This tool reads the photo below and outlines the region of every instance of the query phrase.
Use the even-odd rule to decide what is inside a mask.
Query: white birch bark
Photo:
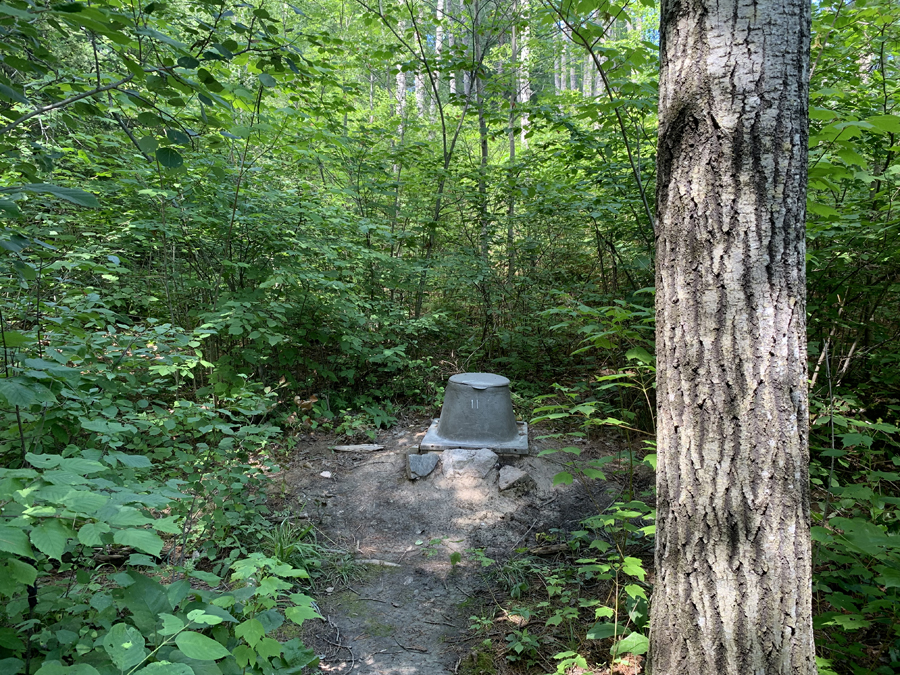
[[[395,76],[395,93],[397,105],[397,114],[401,117],[405,116],[406,101],[407,95],[406,73],[399,68]]]
[[[519,42],[518,99],[527,106],[531,99],[530,62],[530,27],[527,20],[522,30]],[[520,113],[520,143],[527,149],[526,131],[529,124],[529,118],[527,110]],[[523,13],[528,17],[529,4],[528,0],[523,0],[521,4]]]
[[[583,62],[582,85],[582,90],[583,96],[589,98],[593,97],[593,65],[589,56],[585,55]]]

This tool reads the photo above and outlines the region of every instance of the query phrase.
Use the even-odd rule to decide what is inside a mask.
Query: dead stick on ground
[[[428,653],[428,650],[426,649],[414,647],[409,647],[402,645],[395,637],[395,641],[397,645],[406,651],[413,652],[424,653]]]
[[[454,624],[446,622],[436,622],[424,620],[422,622],[427,624],[436,625],[443,625],[452,627],[456,629],[460,628]]]
[[[355,561],[361,564],[367,564],[379,566],[390,567],[400,567],[401,565],[387,561],[382,560],[378,559],[362,559]]]
[[[387,603],[387,601],[379,599],[374,598],[364,597],[357,591],[351,587],[347,586],[345,587],[352,592],[357,595],[359,600],[372,601],[382,603]]]
[[[512,548],[515,549],[522,540],[525,539],[532,529],[533,529],[539,520],[535,519],[531,526],[526,531],[515,543]]]

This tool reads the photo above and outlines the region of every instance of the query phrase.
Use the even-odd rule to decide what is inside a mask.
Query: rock
[[[320,472],[320,476],[329,480],[332,476],[331,472],[327,471]]]
[[[385,446],[374,444],[357,444],[355,445],[337,445],[332,447],[331,449],[337,452],[368,453],[384,449]]]
[[[524,471],[516,467],[509,465],[501,467],[499,474],[498,486],[500,491],[506,490],[516,486],[523,486],[532,481],[531,477]]]
[[[497,467],[499,459],[496,453],[487,448],[475,449],[449,449],[444,451],[442,459],[444,475],[449,477],[465,475],[474,476],[484,479]]]
[[[437,453],[413,454],[407,454],[407,477],[411,480],[415,480],[426,477],[434,470],[441,456]]]

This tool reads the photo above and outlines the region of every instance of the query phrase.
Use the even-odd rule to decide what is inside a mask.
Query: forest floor
[[[379,434],[375,442],[385,449],[369,453],[336,452],[330,448],[344,441],[320,434],[299,437],[281,479],[284,502],[303,509],[316,529],[317,536],[331,547],[352,552],[355,559],[351,574],[327,577],[313,591],[325,621],[308,621],[302,639],[321,656],[320,672],[361,675],[431,675],[480,671],[466,667],[478,637],[468,629],[472,615],[494,616],[493,590],[483,576],[485,557],[501,562],[513,556],[517,548],[537,546],[536,535],[554,530],[575,531],[581,520],[608,505],[619,494],[615,485],[596,481],[553,486],[553,479],[570,455],[558,454],[536,457],[540,450],[562,446],[560,441],[531,440],[529,456],[500,456],[499,466],[514,465],[532,477],[525,485],[499,491],[496,468],[483,477],[472,474],[448,474],[440,462],[430,476],[412,482],[406,475],[406,454],[415,452],[431,420],[412,420]],[[579,440],[583,459],[614,453],[614,440]],[[453,553],[461,554],[457,565],[450,562]]]

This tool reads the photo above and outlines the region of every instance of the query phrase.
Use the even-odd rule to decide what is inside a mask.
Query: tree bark
[[[653,675],[806,675],[816,673],[811,615],[811,564],[809,527],[807,374],[805,324],[805,216],[810,0],[663,0],[661,9],[656,272],[658,438],[656,580],[652,602],[651,661]]]

